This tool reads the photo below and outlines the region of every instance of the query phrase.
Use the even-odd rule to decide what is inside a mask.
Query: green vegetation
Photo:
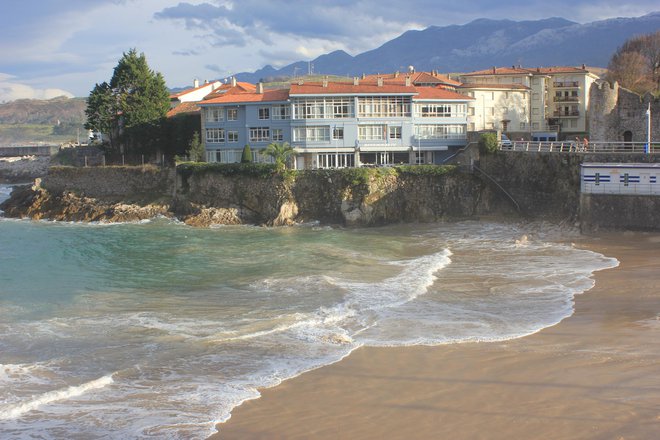
[[[246,143],[243,150],[241,159],[241,163],[250,163],[253,161],[252,158],[252,154],[250,146]]]
[[[233,163],[229,164],[215,163],[191,162],[187,162],[178,165],[177,170],[184,176],[189,176],[193,174],[210,173],[215,173],[220,175],[229,177],[238,176],[247,176],[263,178],[267,178],[276,174],[276,165],[272,164],[256,163]]]
[[[23,144],[37,142],[42,142],[52,144],[58,144],[66,142],[76,142],[77,138],[77,134],[75,131],[72,135],[70,132],[56,133],[52,124],[0,124],[0,145]],[[81,141],[85,141],[87,136],[86,131],[81,131]]]
[[[497,133],[490,132],[488,133],[482,133],[480,136],[478,141],[480,152],[486,154],[490,154],[495,153],[498,149],[498,144]]]
[[[87,116],[86,128],[105,133],[109,136],[111,148],[127,154],[143,154],[155,151],[161,139],[166,114],[169,109],[169,92],[161,74],[150,69],[143,53],[138,55],[136,49],[132,49],[119,60],[109,83],[105,82],[96,85],[90,94],[85,112]]]
[[[296,154],[294,149],[286,142],[281,143],[273,142],[268,145],[261,153],[262,155],[271,157],[274,160],[276,168],[278,172],[282,172],[286,169],[288,160]]]
[[[187,154],[190,159],[190,161],[195,162],[203,162],[205,154],[205,149],[202,143],[201,143],[199,134],[196,130],[193,134],[192,139],[189,144],[189,149],[187,150]]]

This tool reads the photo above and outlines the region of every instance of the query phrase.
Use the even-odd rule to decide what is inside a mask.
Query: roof
[[[199,103],[202,105],[209,104],[227,104],[236,103],[259,102],[266,102],[285,101],[289,98],[289,93],[288,89],[264,90],[263,93],[256,93],[256,89],[253,91],[239,91],[230,89],[230,90],[223,94],[207,96],[205,100]]]
[[[238,82],[233,86],[231,83],[220,86],[204,97],[204,100],[206,100],[229,93],[255,92],[256,92],[256,86],[253,84],[245,82]]]
[[[201,85],[200,86],[187,89],[178,92],[173,94],[170,94],[170,99],[175,99],[181,96],[200,90],[207,87],[212,87],[214,83],[219,83],[219,81],[214,81],[212,82],[208,82]]]
[[[463,76],[469,76],[492,75],[530,75],[532,72],[528,69],[520,67],[493,67],[489,69],[477,71],[472,72],[461,75]]]
[[[416,88],[409,86],[383,83],[383,86],[378,86],[377,83],[370,81],[360,81],[359,85],[355,85],[347,82],[328,82],[326,87],[323,83],[305,83],[301,84],[297,83],[291,85],[290,96],[307,95],[316,95],[339,94],[351,95],[364,94],[406,94],[411,95],[416,94]]]
[[[491,83],[493,84],[485,83],[465,83],[458,87],[461,89],[491,89],[514,90],[530,90],[530,87],[520,84],[499,84]]]
[[[452,80],[448,76],[439,74],[434,72],[420,72],[404,73],[395,72],[397,73],[383,74],[377,74],[367,75],[360,80],[360,82],[375,82],[379,77],[383,79],[384,84],[400,84],[405,85],[406,78],[410,76],[412,85],[425,84],[430,84],[439,85],[443,84],[453,86],[461,85],[459,81]]]
[[[168,111],[166,115],[168,118],[185,114],[192,114],[200,112],[200,108],[196,102],[183,102]]]
[[[500,67],[477,71],[464,74],[462,76],[500,75],[525,75],[563,73],[590,73],[589,69],[584,65],[579,67],[567,66],[551,66],[547,67],[525,68],[521,66]]]
[[[432,99],[451,100],[474,100],[474,98],[452,91],[445,89],[441,87],[416,87],[416,90],[419,94],[412,99],[417,100],[428,100]]]

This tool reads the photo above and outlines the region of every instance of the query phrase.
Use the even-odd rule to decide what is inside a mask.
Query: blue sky
[[[464,24],[478,18],[533,20],[556,16],[582,23],[609,18],[641,16],[660,9],[656,0],[617,1],[613,0],[524,0],[474,0],[467,2],[436,0],[330,0],[243,0],[239,1],[205,0],[2,0],[0,19],[0,102],[21,98],[48,98],[64,94],[70,96],[87,96],[95,83],[109,80],[122,53],[132,48],[144,52],[151,67],[162,73],[171,88],[190,85],[195,77],[201,80],[220,78],[244,71],[252,71],[269,64],[279,67],[294,61],[312,59],[321,54],[340,49],[353,55],[376,47],[410,29],[422,29],[431,25]]]

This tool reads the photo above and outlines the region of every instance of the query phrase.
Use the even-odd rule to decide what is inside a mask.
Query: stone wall
[[[590,104],[589,117],[590,137],[591,141],[624,141],[624,133],[630,132],[633,142],[647,142],[647,119],[646,112],[650,103],[651,109],[652,141],[660,142],[660,100],[656,99],[648,92],[644,97],[621,87],[616,82],[612,85],[606,82],[592,84],[589,94]]]
[[[581,229],[586,232],[595,231],[602,228],[607,229],[660,230],[660,197],[652,196],[614,195],[598,194],[582,194],[580,201],[580,211]]]
[[[47,175],[42,178],[41,187],[52,193],[57,194],[71,192],[88,197],[127,202],[132,201],[149,201],[172,197],[175,184],[175,170],[171,168],[161,168],[153,166],[137,167],[73,167],[59,166],[50,168]]]

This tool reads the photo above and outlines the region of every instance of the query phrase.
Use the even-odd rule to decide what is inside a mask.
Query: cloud
[[[42,89],[33,87],[29,85],[16,82],[14,77],[6,74],[0,73],[0,102],[6,102],[18,99],[51,99],[60,96],[74,97],[74,95],[68,91],[56,88],[48,88]]]

